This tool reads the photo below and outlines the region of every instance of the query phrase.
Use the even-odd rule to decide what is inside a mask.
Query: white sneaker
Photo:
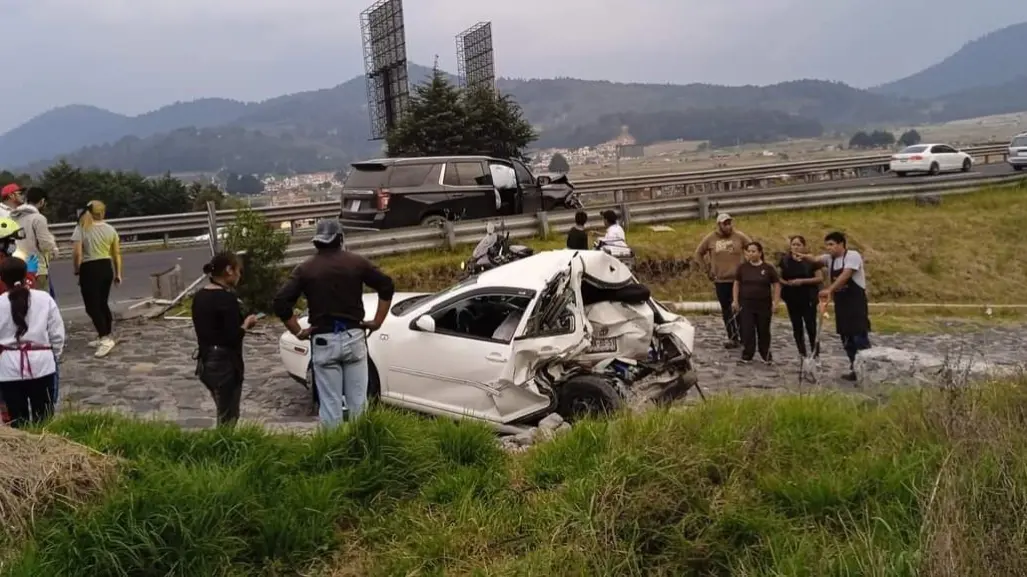
[[[100,339],[96,339],[89,341],[86,346],[95,347],[93,348],[98,347],[100,343]]]
[[[108,336],[100,339],[95,355],[96,358],[102,358],[106,356],[111,352],[115,345],[115,341],[112,337]]]

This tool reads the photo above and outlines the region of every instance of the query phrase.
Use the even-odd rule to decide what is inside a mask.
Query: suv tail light
[[[923,156],[919,155],[915,155],[910,157],[910,160],[917,161],[923,160]]]
[[[376,192],[377,206],[377,210],[382,211],[388,210],[389,203],[390,197],[390,193],[389,189],[379,188]]]

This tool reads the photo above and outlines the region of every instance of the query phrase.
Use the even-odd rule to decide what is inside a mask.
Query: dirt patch
[[[116,460],[94,450],[56,435],[28,433],[0,425],[0,558],[4,557],[3,552],[12,550],[11,544],[27,535],[35,519],[52,507],[59,504],[74,506],[99,493],[114,477],[116,470]]]

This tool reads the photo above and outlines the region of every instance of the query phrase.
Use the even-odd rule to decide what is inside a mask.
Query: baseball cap
[[[343,230],[341,225],[337,219],[322,219],[317,222],[315,232],[312,241],[317,243],[326,244],[330,243],[338,237],[343,237]]]
[[[718,225],[719,224],[723,223],[730,220],[733,220],[730,214],[726,213],[720,213],[717,217],[716,221]]]
[[[18,193],[22,191],[21,186],[15,183],[11,183],[3,187],[0,191],[0,198],[5,200],[13,194]]]

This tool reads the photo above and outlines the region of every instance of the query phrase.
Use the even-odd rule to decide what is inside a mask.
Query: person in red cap
[[[10,212],[19,206],[23,203],[21,186],[15,183],[11,183],[0,189],[0,218],[10,217]]]

